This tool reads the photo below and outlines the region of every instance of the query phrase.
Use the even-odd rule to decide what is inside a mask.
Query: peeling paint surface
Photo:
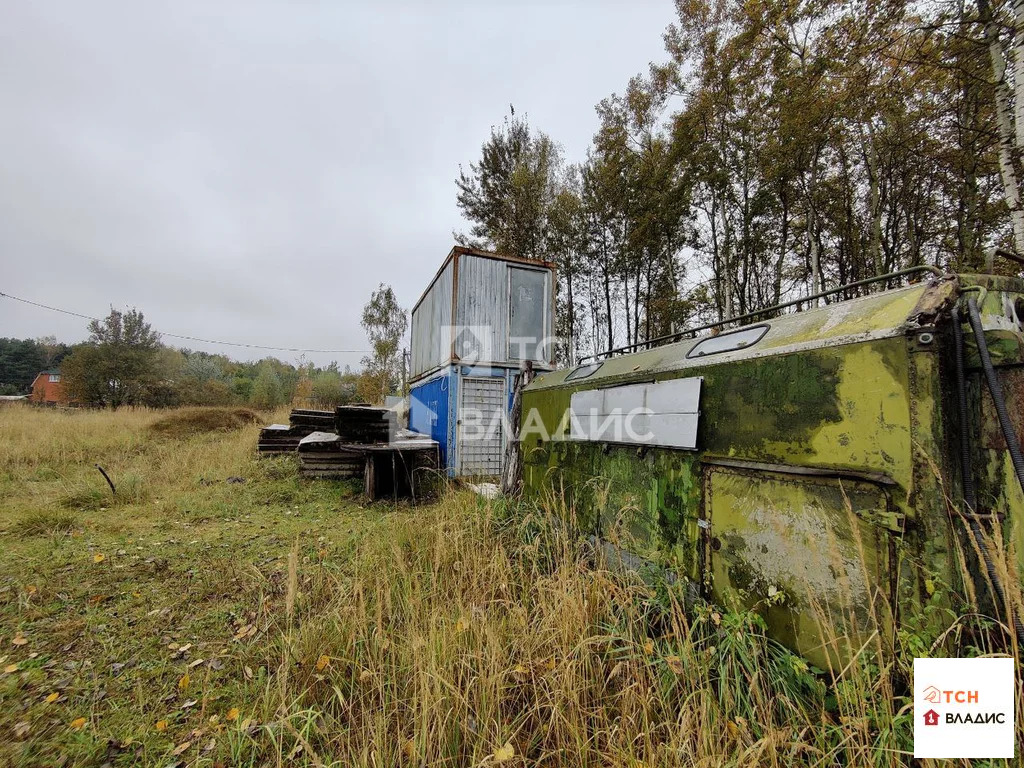
[[[585,531],[675,570],[718,604],[754,609],[763,614],[774,637],[818,663],[839,662],[875,628],[890,639],[895,625],[889,606],[922,622],[932,615],[921,610],[937,581],[947,586],[941,598],[951,605],[967,594],[963,568],[957,559],[965,544],[963,525],[955,509],[962,490],[958,458],[959,418],[953,397],[951,310],[963,285],[974,285],[989,343],[1018,429],[1024,426],[1024,331],[1011,328],[1006,310],[1024,295],[1024,281],[962,275],[775,318],[763,339],[747,348],[691,359],[685,356],[699,338],[609,360],[585,380],[565,381],[571,369],[544,374],[524,392],[523,405],[551,436],[524,435],[524,491],[538,500],[557,500]],[[699,376],[703,378],[696,451],[569,441],[567,416],[573,391]],[[1024,500],[977,366],[977,351],[967,327],[968,427],[980,507],[999,515],[1024,576]]]

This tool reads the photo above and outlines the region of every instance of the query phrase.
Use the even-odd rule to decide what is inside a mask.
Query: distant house
[[[60,370],[56,369],[50,369],[39,372],[32,383],[31,403],[49,405],[66,404],[68,401],[65,395]]]

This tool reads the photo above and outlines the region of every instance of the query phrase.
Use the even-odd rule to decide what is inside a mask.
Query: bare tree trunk
[[[865,166],[868,176],[868,211],[870,219],[869,248],[868,258],[875,276],[883,274],[883,269],[881,249],[882,231],[882,216],[878,156],[873,127],[869,123],[866,134],[862,124],[861,129],[861,137]]]
[[[607,341],[607,349],[609,353],[614,345],[612,314],[611,291],[611,279],[607,261],[607,247],[605,243],[604,248],[604,262],[602,266],[604,295],[606,307],[606,314],[607,332],[608,336]]]
[[[989,51],[995,88],[996,112],[998,136],[998,155],[1005,199],[1010,212],[1013,229],[1015,251],[1024,252],[1024,211],[1022,207],[1018,165],[1016,155],[1024,143],[1024,82],[1024,76],[1017,76],[1013,94],[1006,78],[1007,61],[999,37],[999,27],[993,16],[988,0],[978,0],[979,17],[984,24],[984,37]],[[1024,62],[1024,44],[1018,31],[1015,43],[1016,62],[1018,69]],[[1019,31],[1024,20],[1024,4],[1019,0],[1014,1],[1014,16]],[[1016,126],[1011,109],[1016,94]]]
[[[779,248],[774,270],[772,287],[773,295],[771,304],[775,305],[781,303],[783,269],[787,252],[789,227],[789,197],[785,179],[783,179],[780,190],[781,214],[781,228]]]
[[[811,293],[815,294],[821,292],[821,284],[820,255],[817,236],[817,214],[815,197],[818,167],[818,150],[816,147],[811,165],[807,196],[808,213],[807,220],[808,249],[811,273]],[[813,306],[818,306],[818,300],[814,299]]]
[[[724,319],[728,320],[735,316],[735,302],[733,286],[733,265],[731,255],[732,245],[731,228],[724,201],[720,207],[723,242],[721,264],[721,272],[715,277],[722,282],[724,305],[723,309]]]

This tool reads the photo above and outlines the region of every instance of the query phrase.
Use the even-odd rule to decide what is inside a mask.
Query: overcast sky
[[[500,123],[510,104],[562,145],[570,162],[582,159],[597,125],[594,105],[664,55],[660,35],[675,16],[671,0],[536,3],[258,2],[29,2],[0,0],[0,292],[95,316],[136,305],[159,331],[272,346],[362,351],[367,345],[358,320],[363,306],[380,281],[392,284],[402,305],[410,309],[452,245],[451,230],[466,228],[454,203],[457,166],[475,161],[492,124]],[[52,334],[70,343],[85,338],[85,321],[0,299],[0,336],[35,337]],[[170,343],[253,360],[273,353],[166,340]],[[306,355],[319,365],[334,359],[356,366],[361,354]],[[275,353],[292,362],[298,354]]]

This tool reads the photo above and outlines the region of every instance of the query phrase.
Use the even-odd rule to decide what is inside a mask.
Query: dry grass
[[[17,666],[0,677],[0,764],[264,766],[770,766],[901,765],[910,763],[909,649],[930,638],[908,633],[897,656],[883,660],[867,652],[828,686],[802,662],[765,638],[756,615],[682,610],[679,589],[659,580],[612,574],[552,516],[483,502],[458,492],[429,507],[360,506],[346,485],[299,482],[289,460],[255,461],[256,426],[173,441],[148,437],[156,413],[70,413],[12,409],[0,412],[0,544],[9,555],[0,561],[0,667]],[[135,475],[138,491],[115,504],[94,465],[101,462],[116,480]]]
[[[152,433],[164,437],[185,438],[206,433],[231,431],[260,422],[261,418],[256,412],[245,408],[228,408],[202,407],[179,409],[154,421],[149,428]]]

